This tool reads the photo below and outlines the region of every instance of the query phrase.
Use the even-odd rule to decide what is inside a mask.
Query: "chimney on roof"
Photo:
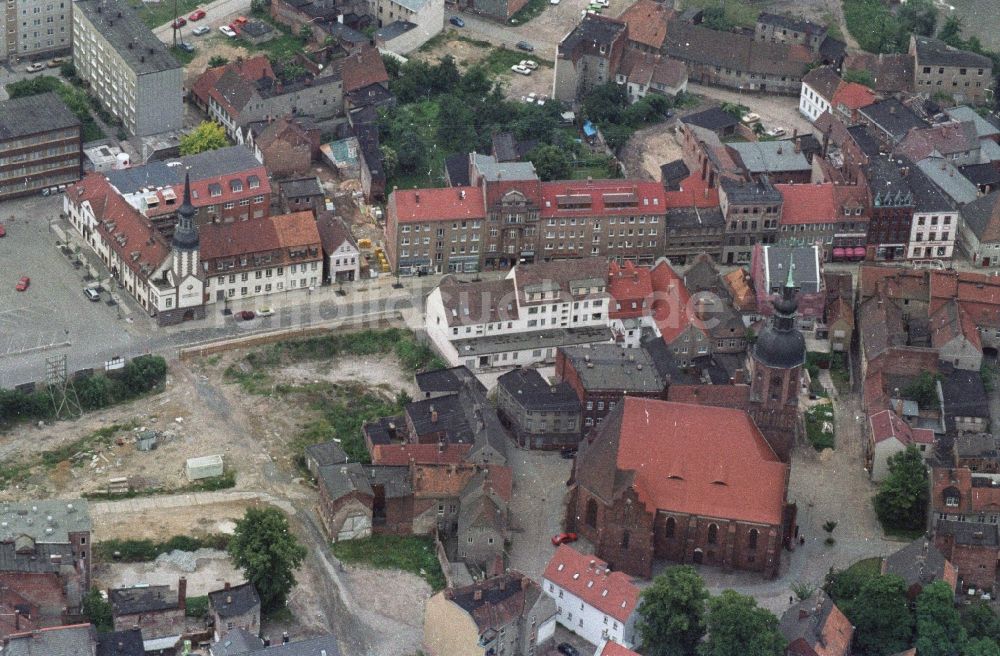
[[[460,190],[460,194],[459,195],[461,200],[464,200],[466,196],[466,193],[464,189],[462,190]]]
[[[186,598],[187,584],[186,577],[179,577],[178,586],[178,608],[182,609],[186,609]]]
[[[287,631],[283,631],[282,638],[282,644],[288,644],[289,642],[289,636]]]
[[[232,599],[231,595],[227,595],[226,598],[226,604],[232,604]]]
[[[499,590],[501,591],[505,591],[506,587],[506,579],[505,577],[501,577],[499,583]]]
[[[415,203],[419,205],[420,199],[420,195],[419,191],[415,193]]]
[[[224,590],[229,590],[231,586],[231,585],[227,580],[224,584]]]
[[[896,111],[896,107],[894,105],[890,107],[890,115],[895,115]]]
[[[436,424],[438,420],[438,413],[432,406],[431,411],[431,422]]]
[[[481,601],[482,599],[482,589],[480,588],[476,588],[474,592],[473,597],[474,601]]]
[[[795,153],[800,153],[801,151],[801,144],[799,140],[793,138],[793,148]]]
[[[804,608],[800,608],[798,614],[799,620],[808,618],[810,614],[808,609]]]

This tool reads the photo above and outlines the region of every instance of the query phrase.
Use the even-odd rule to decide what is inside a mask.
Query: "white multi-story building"
[[[842,81],[835,71],[828,67],[819,67],[809,72],[803,77],[800,95],[799,111],[811,122],[815,122],[822,114],[832,110],[833,102],[833,97]]]
[[[71,26],[72,0],[8,0],[4,17],[4,25],[0,32],[0,59],[18,59],[31,58],[66,51],[71,47]]]
[[[183,127],[183,69],[166,47],[139,18],[131,7],[121,0],[76,0],[72,14],[73,56],[76,70],[81,79],[89,83],[92,91],[104,107],[122,121],[124,127],[132,136],[141,137],[177,130]]]
[[[465,365],[471,370],[477,370],[554,361],[558,346],[611,342],[611,332],[608,326],[609,296],[607,289],[607,260],[597,257],[516,265],[504,279],[465,284],[449,276],[429,295],[426,302],[425,325],[429,337],[452,366]]]
[[[959,211],[944,193],[917,167],[912,167],[909,174],[909,183],[913,196],[915,206],[908,248],[909,259],[951,259],[959,231]]]
[[[636,643],[636,622],[640,591],[623,572],[611,572],[605,562],[593,556],[581,554],[568,545],[561,545],[549,562],[543,575],[542,587],[544,592],[556,602],[557,610],[556,621],[594,645],[611,641],[630,648]]]
[[[354,281],[360,279],[360,250],[349,229],[343,220],[329,212],[321,212],[316,221],[317,226],[326,258],[323,277],[325,282],[337,282]]]

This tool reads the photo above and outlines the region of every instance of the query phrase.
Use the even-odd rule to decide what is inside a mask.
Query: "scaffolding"
[[[67,356],[65,354],[46,358],[46,386],[54,407],[56,419],[76,418],[82,415],[82,408],[74,386],[67,373]]]

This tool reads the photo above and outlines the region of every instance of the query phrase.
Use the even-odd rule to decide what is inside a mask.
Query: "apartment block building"
[[[70,50],[71,46],[71,0],[8,0],[0,27],[0,60],[9,60],[39,57]]]
[[[0,103],[0,200],[35,193],[41,189],[74,182],[80,178],[82,152],[80,122],[54,92],[25,97]]]
[[[770,244],[775,243],[782,215],[783,201],[782,194],[771,184],[765,180],[745,182],[725,178],[720,182],[719,193],[720,207],[727,223],[725,242],[723,249],[723,259],[728,264],[745,264],[750,262],[751,254],[756,244]]]
[[[946,44],[942,41],[929,37],[913,35],[910,40],[909,53],[914,60],[914,87],[916,92],[928,97],[941,93],[951,97],[958,102],[968,102],[981,105],[992,98],[991,90],[993,83],[992,61],[987,57],[968,51],[960,50]]]
[[[166,47],[139,18],[131,7],[121,0],[77,0],[73,13],[73,57],[77,72],[81,79],[88,83],[99,101],[106,109],[119,118],[130,135],[141,137],[177,130],[183,127],[183,69]]]
[[[558,100],[571,103],[582,97],[593,88],[614,80],[626,47],[628,32],[626,24],[618,20],[588,13],[579,24],[562,39],[557,48],[553,89],[553,97]]]
[[[666,194],[661,183],[635,180],[595,180],[540,183],[535,175],[520,180],[480,173],[494,167],[477,161],[486,157],[473,155],[473,180],[480,185],[436,189],[396,190],[389,196],[386,231],[388,256],[393,269],[410,275],[422,272],[470,272],[557,259],[601,256],[623,262],[653,263],[660,253],[667,211]],[[530,167],[530,164],[514,163],[499,166]]]

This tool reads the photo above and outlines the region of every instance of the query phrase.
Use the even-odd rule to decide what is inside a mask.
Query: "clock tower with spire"
[[[769,325],[761,331],[751,351],[749,360],[750,386],[750,413],[758,427],[779,457],[785,462],[789,461],[792,448],[800,431],[798,400],[802,370],[806,359],[806,348],[804,336],[796,327],[795,322],[798,305],[794,280],[794,266],[790,261],[787,279],[780,298],[773,301],[774,314]]]
[[[205,318],[204,282],[200,273],[200,243],[198,229],[194,219],[196,212],[191,202],[189,173],[185,172],[183,200],[177,212],[177,221],[171,242],[171,257],[169,278],[176,292],[170,306],[160,312],[160,325],[173,324],[189,320]]]

